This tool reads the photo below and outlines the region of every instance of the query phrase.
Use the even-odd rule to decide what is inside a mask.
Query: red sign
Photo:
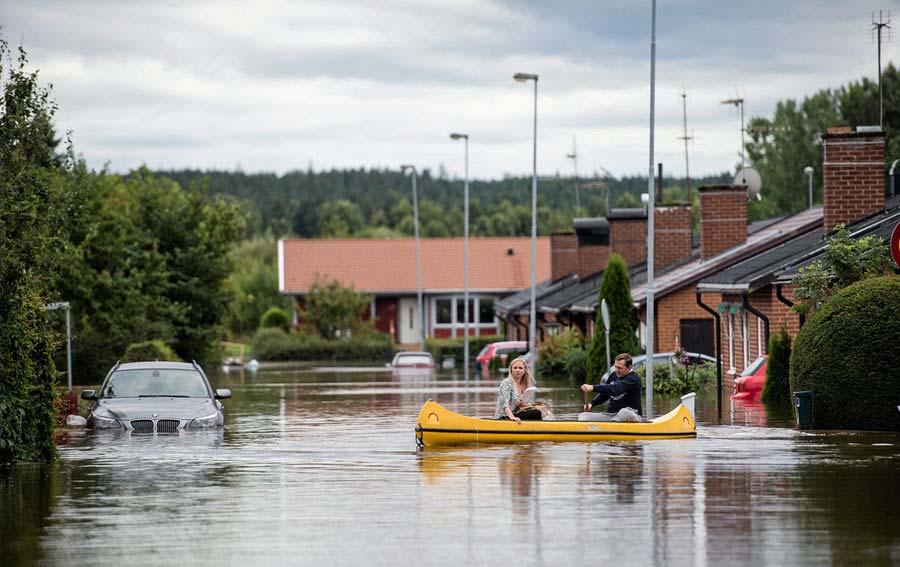
[[[892,233],[890,244],[892,257],[896,265],[900,268],[900,222],[895,227]]]

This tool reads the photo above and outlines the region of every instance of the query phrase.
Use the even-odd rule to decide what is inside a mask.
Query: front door
[[[399,310],[398,314],[399,328],[399,342],[405,344],[418,343],[420,339],[420,318],[418,314],[417,303],[417,298],[401,298],[399,301]]]

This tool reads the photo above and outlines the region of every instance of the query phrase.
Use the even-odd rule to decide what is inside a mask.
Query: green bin
[[[801,391],[793,393],[796,401],[796,413],[797,425],[799,429],[813,429],[813,392],[809,391]]]

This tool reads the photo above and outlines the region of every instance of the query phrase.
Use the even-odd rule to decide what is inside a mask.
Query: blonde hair
[[[528,364],[526,360],[522,357],[517,357],[510,362],[508,368],[508,374],[510,378],[515,382],[515,380],[512,376],[512,367],[516,362],[520,362],[524,365],[525,371],[523,376],[524,382],[524,388],[526,389],[531,386],[533,382],[533,378]]]

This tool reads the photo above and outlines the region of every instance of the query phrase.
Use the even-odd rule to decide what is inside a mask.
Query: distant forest
[[[370,237],[379,238],[399,238],[413,235],[413,213],[410,178],[397,170],[354,169],[323,171],[293,171],[280,176],[274,174],[192,170],[156,171],[157,175],[170,178],[184,187],[195,187],[209,196],[226,195],[239,201],[249,213],[248,237],[267,235],[279,237],[289,235],[310,238]],[[647,177],[636,177],[579,179],[581,209],[576,211],[575,178],[557,176],[538,180],[538,231],[542,235],[571,230],[573,216],[605,216],[607,187],[611,207],[640,206],[639,195],[647,190]],[[474,236],[523,236],[531,234],[531,177],[510,177],[492,181],[470,181],[470,233]],[[432,237],[461,236],[463,232],[463,180],[432,176],[431,170],[423,170],[418,179],[420,230],[422,235]],[[688,202],[684,179],[666,178],[664,182],[666,201]],[[730,182],[730,174],[724,173],[691,180],[692,187]]]

